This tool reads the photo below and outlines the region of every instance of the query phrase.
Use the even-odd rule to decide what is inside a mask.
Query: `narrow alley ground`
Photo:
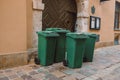
[[[91,64],[91,62],[87,63],[83,63],[83,64],[82,68],[74,69],[70,69],[66,67],[63,66],[62,63],[58,63],[47,67],[40,66],[33,64],[28,65],[24,66],[17,67],[4,70],[0,70],[0,80],[120,80],[120,44],[119,46],[115,46],[103,48],[100,48],[95,50],[94,60]]]

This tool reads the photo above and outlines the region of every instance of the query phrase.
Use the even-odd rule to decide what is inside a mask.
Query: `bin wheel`
[[[87,58],[83,58],[83,62],[88,62]]]
[[[35,64],[40,65],[40,61],[37,56],[36,58],[35,56],[34,60]]]
[[[64,66],[68,66],[68,62],[65,60],[64,59],[63,64]]]

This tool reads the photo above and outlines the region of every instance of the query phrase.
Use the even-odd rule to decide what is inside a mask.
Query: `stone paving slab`
[[[119,46],[115,46],[102,48],[96,49],[95,52],[94,58],[93,62],[89,62],[83,63],[83,64],[82,68],[72,69],[69,68],[62,65],[64,64],[61,63],[53,64],[53,65],[45,67],[43,66],[33,64],[11,68],[3,70],[0,70],[0,80],[120,80],[120,44]]]

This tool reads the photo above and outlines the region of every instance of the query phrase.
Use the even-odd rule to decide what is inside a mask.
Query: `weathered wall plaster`
[[[16,52],[26,51],[27,49],[27,45],[26,47],[27,41],[27,18],[26,16],[27,12],[26,7],[26,0],[0,0],[0,54],[4,54]]]
[[[36,33],[37,32],[42,30],[42,12],[44,9],[44,3],[43,5],[42,0],[33,0],[33,48],[36,48],[38,43],[38,37]]]
[[[76,29],[77,32],[88,32],[88,23],[89,15],[88,10],[89,4],[89,0],[77,0],[77,9],[78,11],[77,16]]]
[[[36,46],[37,48],[38,38],[36,31],[37,32],[42,30],[42,11],[38,11],[34,10],[33,13],[33,45],[34,49]]]

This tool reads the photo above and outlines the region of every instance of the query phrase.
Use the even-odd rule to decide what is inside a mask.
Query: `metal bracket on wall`
[[[95,9],[96,11],[94,4],[91,8],[91,13],[94,14],[95,14]]]

